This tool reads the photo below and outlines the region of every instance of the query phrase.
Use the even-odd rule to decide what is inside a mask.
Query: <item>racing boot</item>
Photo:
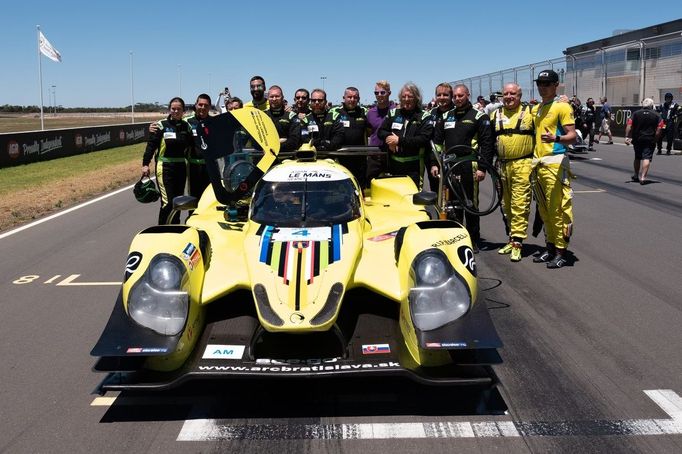
[[[522,257],[522,243],[517,241],[511,242],[512,246],[510,253],[510,260],[513,262],[517,262],[521,261]]]
[[[513,246],[513,242],[511,239],[507,244],[498,250],[498,254],[503,254],[501,255],[510,254],[512,251]]]
[[[547,248],[544,252],[537,256],[533,258],[533,263],[546,263],[552,261],[555,257],[556,253],[556,249],[554,243],[547,243]]]
[[[566,249],[556,248],[556,254],[553,259],[549,261],[546,265],[548,269],[557,269],[563,267],[567,262],[566,257],[565,259],[566,253]]]

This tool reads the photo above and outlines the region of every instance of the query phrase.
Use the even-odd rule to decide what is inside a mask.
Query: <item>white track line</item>
[[[261,440],[290,440],[294,439],[341,440],[382,439],[469,438],[560,437],[573,436],[631,436],[654,435],[682,435],[682,398],[671,390],[645,390],[646,394],[673,419],[594,420],[584,421],[537,421],[533,422],[503,421],[457,422],[453,421],[435,422],[337,424],[280,424],[257,424],[237,425],[225,424],[219,420],[198,418],[186,420],[178,436],[177,441]]]
[[[119,189],[96,198],[72,207],[38,220],[17,228],[4,233],[0,234],[0,239],[2,239],[38,225],[69,213],[84,207],[98,202],[133,188],[134,184]]]

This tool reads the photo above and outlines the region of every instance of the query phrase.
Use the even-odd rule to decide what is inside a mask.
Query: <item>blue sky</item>
[[[637,29],[677,19],[682,11],[679,1],[661,0],[634,8],[630,2],[575,1],[571,2],[423,1],[310,2],[232,1],[148,1],[144,2],[52,1],[23,0],[3,3],[0,33],[0,57],[4,63],[0,83],[0,104],[39,105],[39,92],[36,24],[62,55],[63,63],[55,63],[42,57],[44,105],[51,105],[50,86],[55,85],[57,103],[64,106],[124,106],[130,104],[130,50],[133,54],[135,102],[165,102],[179,94],[191,103],[201,91],[214,97],[222,87],[229,86],[233,95],[249,100],[248,81],[253,74],[263,75],[268,85],[279,84],[290,102],[297,87],[316,88],[322,85],[321,75],[330,100],[338,103],[346,86],[358,86],[363,103],[373,100],[374,81],[387,78],[392,84],[394,98],[403,82],[415,81],[429,99],[438,82],[455,80],[561,56],[564,48],[612,35],[614,29]]]

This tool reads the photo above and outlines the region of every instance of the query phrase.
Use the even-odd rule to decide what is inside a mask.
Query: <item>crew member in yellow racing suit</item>
[[[185,108],[185,104],[182,98],[176,97],[169,102],[170,113],[167,118],[158,122],[158,129],[149,138],[143,158],[142,175],[148,177],[150,172],[149,165],[153,155],[156,163],[156,171],[157,183],[161,196],[161,206],[158,220],[159,224],[178,223],[180,218],[179,211],[169,222],[168,217],[172,210],[172,204],[173,198],[184,194],[187,175],[186,157],[194,145],[191,125],[182,119]]]
[[[566,263],[566,252],[573,226],[572,195],[570,184],[571,174],[569,160],[566,154],[567,146],[574,143],[576,137],[575,126],[572,109],[568,103],[558,102],[557,93],[559,82],[558,74],[552,70],[542,70],[535,81],[542,100],[533,110],[535,133],[535,145],[533,163],[532,186],[544,226],[547,249],[532,260],[537,263],[546,263],[548,268],[554,269],[563,267]]]
[[[505,246],[498,250],[498,254],[510,254],[511,261],[516,262],[522,260],[522,242],[527,236],[528,222],[531,200],[531,191],[530,176],[532,168],[532,164],[534,141],[533,117],[530,106],[521,105],[522,89],[517,83],[509,83],[504,86],[503,95],[503,105],[492,112],[491,123],[493,127],[495,143],[503,188],[503,208],[507,221],[506,229],[509,236],[509,241]]]

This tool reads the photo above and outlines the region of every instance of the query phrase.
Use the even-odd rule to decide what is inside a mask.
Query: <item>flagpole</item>
[[[130,83],[131,105],[131,123],[134,123],[134,99],[133,66],[133,52],[129,50],[130,62]]]
[[[42,72],[42,61],[40,47],[40,27],[41,26],[37,25],[37,36],[38,48],[39,68],[39,72],[40,94],[40,114],[41,130],[44,130],[43,104],[43,95]]]

